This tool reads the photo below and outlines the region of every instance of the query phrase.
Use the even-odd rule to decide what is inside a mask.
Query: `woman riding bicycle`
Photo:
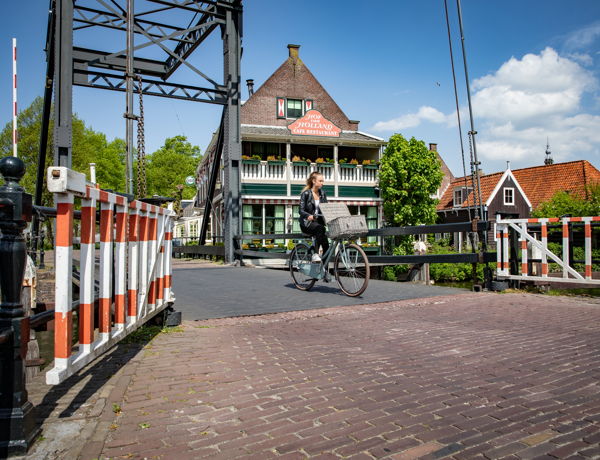
[[[316,240],[315,254],[311,257],[313,262],[320,262],[319,247],[321,248],[323,254],[328,250],[329,244],[325,231],[325,223],[319,208],[319,203],[327,203],[327,196],[322,188],[324,184],[324,179],[323,175],[316,171],[311,173],[307,179],[306,184],[300,196],[299,219],[300,225],[302,232],[314,236]]]

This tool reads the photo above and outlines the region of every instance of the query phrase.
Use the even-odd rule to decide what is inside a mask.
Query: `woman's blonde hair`
[[[302,191],[303,192],[307,190],[312,189],[314,182],[317,176],[322,176],[322,174],[321,173],[317,171],[313,171],[309,176],[306,181],[306,184]]]

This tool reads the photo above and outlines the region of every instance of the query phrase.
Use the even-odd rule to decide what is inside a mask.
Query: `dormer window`
[[[463,188],[459,188],[454,190],[453,206],[456,207],[462,206],[461,205],[464,200],[463,199]]]
[[[503,190],[504,200],[504,205],[513,205],[515,204],[514,195],[514,188],[505,187]]]
[[[467,199],[469,194],[472,190],[472,187],[458,187],[454,189],[453,202],[453,206],[456,207],[461,207],[463,202]]]

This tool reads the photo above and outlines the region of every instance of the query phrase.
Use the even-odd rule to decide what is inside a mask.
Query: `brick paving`
[[[183,331],[159,335],[124,366],[115,379],[92,440],[82,447],[80,458],[149,459],[352,459],[480,458],[491,459],[577,459],[600,458],[600,305],[597,300],[524,294],[467,293],[458,295],[367,305],[359,305],[249,317],[184,322]],[[119,415],[110,410],[113,403],[121,407]]]

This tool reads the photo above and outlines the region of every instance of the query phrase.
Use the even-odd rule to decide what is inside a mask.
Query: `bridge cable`
[[[449,48],[452,73],[456,108],[459,135],[464,179],[466,194],[467,192],[467,207],[469,220],[472,220],[470,201],[470,195],[468,190],[468,186],[466,168],[464,146],[460,113],[459,101],[458,94],[454,61],[449,18],[448,11],[447,0],[444,0],[445,13],[446,19]]]

